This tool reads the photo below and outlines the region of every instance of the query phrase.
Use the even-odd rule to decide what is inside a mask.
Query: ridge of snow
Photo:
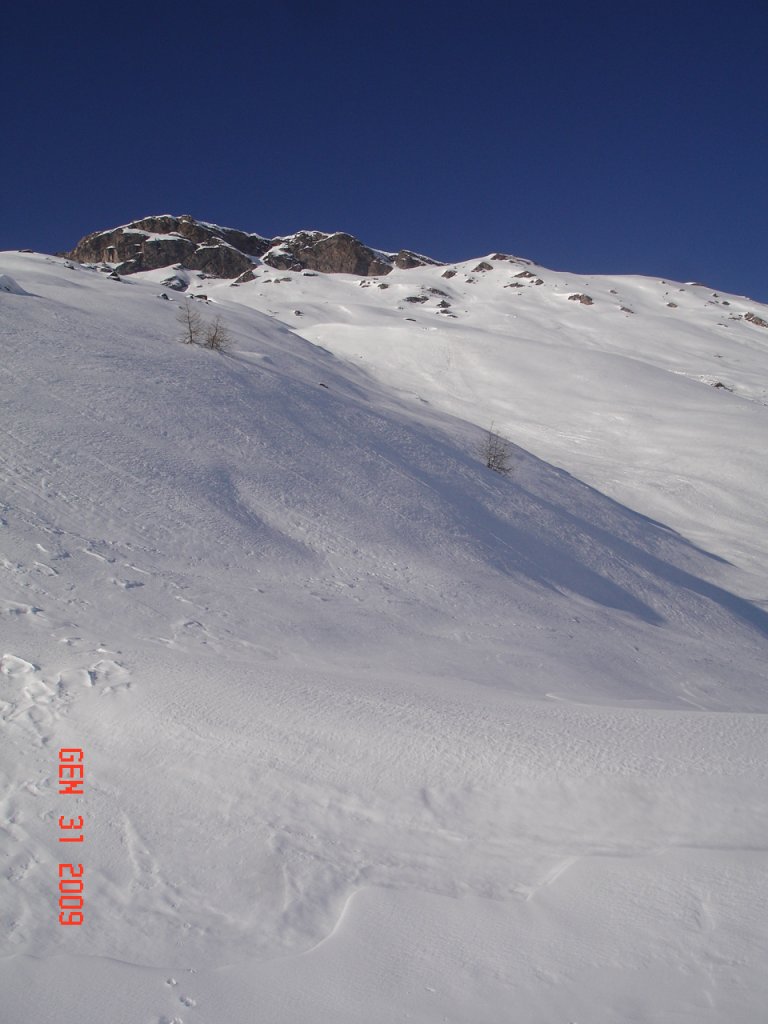
[[[29,295],[10,275],[0,274],[0,291],[10,294],[23,295]]]

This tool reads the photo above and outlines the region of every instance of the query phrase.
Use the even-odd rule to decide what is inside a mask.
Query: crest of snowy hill
[[[89,1024],[175,1020],[252,1024],[254,1004],[265,1019],[298,1024],[460,1020],[496,1024],[515,1006],[523,1020],[660,1020],[659,1005],[682,1022],[760,1024],[766,1003],[765,818],[768,628],[764,520],[768,311],[749,300],[671,281],[569,275],[498,253],[460,265],[392,266],[386,275],[327,273],[270,265],[284,243],[252,236],[247,279],[215,277],[184,260],[129,274],[32,253],[0,253],[0,431],[0,756],[3,878],[0,977],[8,1020]],[[57,874],[55,750],[85,747],[89,785],[83,800],[86,926],[62,929],[52,911]],[[489,424],[511,440],[512,473],[493,474],[479,455]],[[134,243],[151,252],[153,236],[204,251],[210,242],[144,222]],[[200,337],[217,321],[230,338],[223,353],[180,340],[191,322]],[[247,244],[209,225],[222,249]]]

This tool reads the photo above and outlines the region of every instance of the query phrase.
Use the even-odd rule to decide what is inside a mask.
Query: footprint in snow
[[[59,716],[56,690],[45,681],[39,668],[30,662],[6,652],[0,659],[0,724],[12,724],[32,733],[42,745],[48,740],[51,727]]]
[[[81,548],[80,550],[84,553],[102,562],[110,564],[115,562],[115,557],[111,556],[106,556],[99,553],[98,552],[88,548]]]
[[[58,679],[58,688],[61,696],[70,699],[80,690],[94,686],[89,670],[74,668],[60,672]]]
[[[34,568],[37,573],[51,577],[59,575],[58,570],[42,562],[35,561],[33,564]]]
[[[30,734],[39,744],[44,745],[50,740],[55,723],[68,712],[73,702],[81,696],[84,690],[96,688],[102,695],[132,687],[130,673],[115,660],[103,658],[88,668],[67,668],[50,677],[34,664],[12,654],[6,652],[0,659],[0,726],[17,727]]]
[[[11,616],[22,616],[27,615],[31,617],[37,617],[43,615],[42,609],[36,606],[30,605],[4,600],[0,601],[0,614]]]
[[[112,578],[111,582],[122,589],[127,590],[143,587],[145,585],[143,581],[135,580],[124,580],[116,578]]]
[[[88,674],[91,680],[91,685],[99,687],[102,693],[114,692],[119,689],[130,688],[132,684],[129,672],[118,663],[110,659],[102,659],[88,669]]]

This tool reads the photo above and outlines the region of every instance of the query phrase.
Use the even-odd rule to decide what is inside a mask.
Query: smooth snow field
[[[185,272],[194,301],[162,285],[169,269],[115,280],[98,270],[39,254],[0,253],[0,1022],[23,1024],[764,1024],[768,1002],[768,548],[765,531],[768,353],[767,308],[708,288],[646,278],[582,278],[514,260],[414,269],[371,279],[274,271],[256,261],[254,281],[236,286]],[[207,321],[219,314],[232,339],[224,354],[181,343],[177,312],[189,300]],[[83,924],[59,924],[59,864],[82,865]],[[513,445],[509,476],[487,470],[479,453],[491,422]],[[59,750],[83,750],[84,795],[60,792]],[[66,822],[78,819],[82,843],[63,844]]]

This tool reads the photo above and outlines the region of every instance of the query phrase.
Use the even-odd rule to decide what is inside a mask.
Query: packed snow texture
[[[5,1020],[20,1024],[186,1024],[452,1022],[760,1024],[768,1002],[766,580],[764,517],[768,331],[744,318],[757,304],[700,287],[636,278],[578,278],[519,261],[422,268],[369,279],[256,270],[255,281],[239,285],[182,275],[204,319],[220,314],[232,338],[224,355],[179,343],[182,294],[162,288],[168,269],[119,280],[51,256],[0,253],[0,431],[0,730],[1,980]],[[85,924],[58,925],[57,865],[71,856],[85,866]],[[61,797],[56,776],[59,747],[85,749],[86,795]],[[512,474],[492,474],[478,455],[490,423],[514,442]],[[58,844],[57,818],[66,812],[83,815],[85,840],[75,856]]]

